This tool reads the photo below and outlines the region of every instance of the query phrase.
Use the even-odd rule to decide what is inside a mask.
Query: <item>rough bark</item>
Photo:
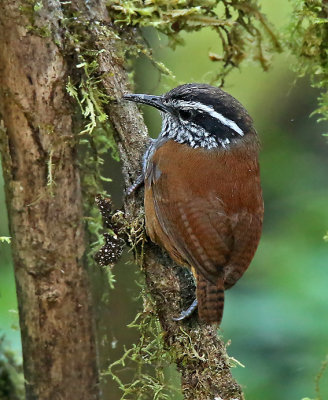
[[[175,355],[175,361],[178,369],[182,375],[182,391],[186,400],[203,400],[207,399],[228,400],[240,400],[244,398],[241,388],[231,375],[229,359],[223,342],[218,336],[215,327],[199,323],[193,319],[183,323],[173,321],[172,316],[178,316],[183,299],[190,299],[190,279],[184,272],[182,268],[178,268],[161,252],[159,248],[148,241],[144,250],[143,266],[145,270],[148,289],[156,302],[158,317],[164,332],[165,341],[168,346],[168,351]],[[100,52],[98,57],[99,69],[103,84],[108,94],[114,101],[110,103],[108,109],[111,122],[116,132],[116,139],[118,144],[123,165],[123,173],[127,187],[133,182],[141,168],[141,157],[148,140],[147,131],[140,113],[134,104],[127,104],[121,101],[122,94],[130,92],[129,82],[122,58],[122,42],[116,35],[122,35],[126,38],[137,36],[137,31],[131,28],[120,32],[113,26],[104,6],[96,6],[97,2],[90,1],[89,5],[94,11],[92,17],[95,23],[89,25],[90,40]],[[125,214],[129,224],[143,213],[142,202],[142,193],[136,197],[132,196],[125,199]],[[80,0],[75,0],[72,5],[81,11],[81,4]],[[115,34],[102,36],[104,26],[109,33],[114,30]],[[89,15],[83,14],[86,19]]]
[[[76,163],[76,152],[72,126],[73,107],[68,100],[65,88],[68,68],[63,57],[51,38],[40,36],[40,30],[29,28],[31,21],[28,17],[33,2],[2,0],[0,4],[0,103],[1,129],[1,151],[13,252],[23,350],[23,357],[27,399],[70,399],[89,400],[98,398],[95,339],[89,297],[88,282],[83,263],[85,247],[83,219],[79,173]],[[45,10],[45,17],[38,17],[38,26],[47,25],[47,20],[51,15]]]

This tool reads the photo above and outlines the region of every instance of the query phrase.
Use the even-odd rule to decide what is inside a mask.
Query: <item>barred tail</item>
[[[197,287],[198,313],[200,320],[201,320],[207,323],[216,323],[220,324],[222,319],[224,306],[224,278],[222,277],[218,278],[216,285],[206,279],[200,274],[197,274]]]

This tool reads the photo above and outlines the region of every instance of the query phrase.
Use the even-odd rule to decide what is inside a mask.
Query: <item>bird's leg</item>
[[[132,185],[127,188],[126,193],[127,196],[131,195],[134,191],[138,189],[144,182],[144,173],[141,173],[136,179]]]
[[[137,177],[135,181],[126,191],[126,195],[128,196],[130,195],[142,185],[144,184],[144,181],[146,173],[148,159],[150,158],[154,149],[154,145],[157,141],[149,137],[149,141],[148,146],[143,156],[142,161],[142,173]]]
[[[198,304],[197,297],[192,303],[186,310],[182,311],[178,317],[172,318],[174,321],[178,321],[183,320],[191,316],[196,309]]]

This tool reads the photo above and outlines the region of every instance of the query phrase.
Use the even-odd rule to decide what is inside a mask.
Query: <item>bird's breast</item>
[[[257,146],[248,145],[242,146],[235,146],[229,149],[214,149],[192,148],[185,144],[180,144],[170,140],[156,150],[149,161],[146,176],[146,192],[152,190],[152,186],[165,184],[167,201],[175,202],[181,199],[185,200],[189,196],[196,196],[203,197],[213,192],[223,203],[228,211],[232,213],[240,207],[250,209],[259,206],[256,198],[261,194],[259,168],[257,154]]]

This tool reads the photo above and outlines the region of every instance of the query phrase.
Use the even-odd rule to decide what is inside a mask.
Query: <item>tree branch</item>
[[[218,336],[215,327],[199,323],[192,319],[186,322],[173,322],[172,317],[179,314],[181,299],[180,295],[182,287],[185,297],[190,299],[190,286],[183,269],[174,267],[172,262],[161,252],[159,248],[148,241],[144,249],[143,265],[148,289],[155,301],[158,315],[164,334],[164,339],[174,357],[178,369],[182,375],[182,389],[186,400],[207,399],[240,400],[244,398],[240,387],[230,374],[230,364],[224,344]],[[130,185],[137,175],[141,168],[141,158],[148,139],[146,126],[135,104],[121,102],[121,95],[130,91],[129,81],[122,59],[121,36],[134,37],[138,32],[132,28],[125,29],[124,32],[114,28],[104,7],[99,7],[93,16],[98,22],[89,26],[89,33],[93,36],[92,40],[99,52],[98,59],[99,69],[106,92],[114,101],[110,103],[108,107],[110,120],[115,130],[123,167],[123,172],[126,185]],[[137,198],[133,195],[125,199],[125,216],[129,225],[143,213],[141,194]],[[76,1],[76,9],[81,9]],[[107,35],[101,35],[105,30]]]

